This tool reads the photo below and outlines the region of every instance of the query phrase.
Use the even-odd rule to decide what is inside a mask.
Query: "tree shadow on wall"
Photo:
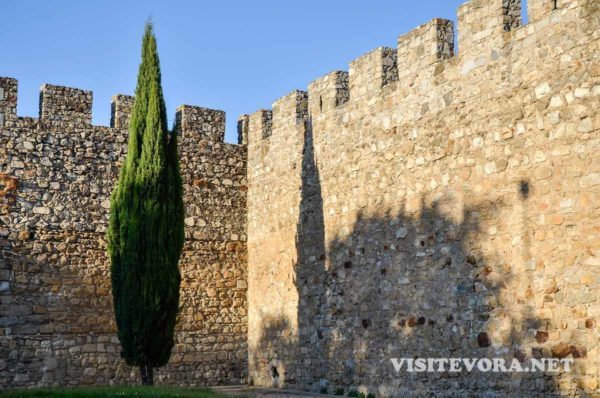
[[[422,396],[428,394],[439,396],[462,396],[466,394],[484,394],[490,396],[542,392],[546,396],[559,392],[553,379],[526,374],[517,380],[513,374],[472,372],[408,373],[406,367],[397,373],[389,358],[502,358],[508,362],[515,358],[525,365],[529,355],[520,346],[526,342],[528,330],[539,328],[541,322],[532,315],[532,309],[525,305],[515,308],[503,307],[512,291],[516,280],[500,257],[484,255],[479,241],[479,214],[493,212],[494,204],[464,209],[460,222],[454,221],[441,210],[445,203],[434,202],[429,206],[423,204],[416,217],[406,216],[403,212],[393,215],[389,213],[377,218],[358,216],[351,233],[333,240],[328,248],[329,276],[326,284],[333,292],[325,302],[330,339],[328,357],[330,361],[328,379],[334,386],[352,386],[382,396]]]
[[[305,122],[303,153],[301,168],[301,197],[296,239],[297,262],[295,264],[295,284],[298,291],[298,310],[297,319],[291,320],[280,317],[262,319],[261,334],[257,348],[250,351],[250,362],[256,370],[253,382],[268,386],[319,389],[327,375],[328,363],[328,340],[324,335],[327,331],[324,309],[325,283],[328,277],[325,268],[325,234],[320,176],[315,159],[311,122]]]
[[[533,275],[505,262],[504,246],[494,248],[481,230],[482,221],[497,220],[506,206],[501,199],[481,202],[465,207],[456,214],[456,198],[448,196],[428,204],[423,197],[419,211],[388,212],[376,217],[359,214],[348,233],[336,236],[326,245],[320,177],[313,146],[312,127],[308,121],[305,136],[302,170],[301,209],[297,227],[296,287],[299,295],[297,336],[293,335],[289,320],[269,319],[264,325],[258,351],[252,353],[258,373],[273,386],[330,392],[360,390],[384,397],[433,395],[440,396],[461,396],[472,394],[488,396],[522,395],[535,396],[561,396],[560,379],[553,373],[483,373],[479,371],[456,373],[408,373],[405,368],[399,372],[394,371],[390,358],[504,358],[509,365],[513,358],[528,367],[530,359],[553,356],[543,338],[548,335],[549,319],[539,319],[529,298]],[[520,196],[524,239],[522,258],[528,259],[527,202],[530,188],[528,182],[522,180],[513,193]]]
[[[394,370],[390,358],[503,358],[508,365],[515,358],[525,368],[532,358],[562,357],[568,355],[578,358],[586,357],[585,347],[548,341],[556,327],[548,317],[540,315],[538,295],[540,277],[548,284],[546,273],[537,273],[531,247],[534,227],[529,225],[535,214],[530,212],[529,204],[532,187],[527,180],[520,181],[508,195],[477,202],[469,197],[468,206],[458,207],[458,199],[449,194],[428,203],[424,196],[418,210],[409,212],[406,208],[373,216],[359,213],[350,228],[339,226],[326,234],[321,179],[313,143],[311,120],[306,123],[302,167],[301,198],[296,240],[297,258],[295,283],[298,294],[297,331],[293,331],[293,322],[284,318],[266,319],[258,349],[249,357],[267,385],[327,392],[360,390],[382,396],[462,396],[473,394],[488,396],[558,396],[567,393],[586,396],[574,375],[552,373],[498,373],[466,372],[412,373]],[[556,291],[551,286],[544,291],[544,302],[551,302]],[[504,235],[494,236],[496,228],[505,228]]]
[[[330,326],[327,314],[327,300],[331,300],[333,292],[329,283],[330,277],[326,268],[327,264],[325,241],[325,228],[320,175],[315,155],[312,123],[310,119],[305,124],[305,128],[301,175],[301,197],[297,227],[296,246],[298,261],[296,265],[296,286],[298,294],[298,341],[300,348],[296,362],[300,367],[300,372],[296,377],[298,383],[314,390],[327,387],[330,362],[329,358]]]
[[[527,197],[519,192],[522,220],[511,222],[523,228],[523,244],[509,255],[506,242],[494,243],[489,236],[488,226],[505,215],[501,210],[507,206],[501,199],[473,204],[455,215],[456,201],[451,195],[427,205],[422,199],[420,209],[412,214],[405,210],[376,217],[358,215],[350,233],[330,240],[327,251],[328,278],[325,285],[330,292],[325,300],[329,366],[327,380],[335,386],[352,386],[384,396],[421,396],[425,394],[444,396],[460,396],[470,393],[492,396],[520,395],[537,396],[557,396],[569,392],[586,395],[569,374],[541,373],[483,373],[478,371],[457,373],[411,373],[394,371],[390,358],[503,358],[508,365],[514,358],[525,367],[530,365],[530,358],[564,357],[571,354],[576,358],[586,357],[585,347],[548,341],[551,320],[536,311],[534,270],[529,269],[532,260],[527,222]],[[552,301],[552,291],[546,291],[545,301]],[[517,185],[514,191],[520,191],[523,185]]]

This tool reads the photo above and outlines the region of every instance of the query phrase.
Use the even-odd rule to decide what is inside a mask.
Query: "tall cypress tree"
[[[184,240],[184,210],[176,133],[168,131],[165,105],[161,84],[161,75],[156,40],[151,23],[147,23],[143,38],[142,55],[129,130],[128,152],[111,199],[110,222],[107,237],[111,268],[112,292],[119,339],[122,347],[121,355],[129,365],[139,366],[143,384],[153,384],[153,368],[163,366],[168,362],[174,342],[174,330],[179,300],[180,275],[178,265]]]

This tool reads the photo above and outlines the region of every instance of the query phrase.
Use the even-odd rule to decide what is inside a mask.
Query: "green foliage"
[[[0,397],[5,398],[111,398],[115,397],[132,398],[223,398],[223,396],[206,389],[192,388],[162,387],[113,387],[91,388],[59,389],[48,389],[16,390],[2,393],[0,391]]]
[[[112,290],[119,338],[122,349],[121,355],[129,365],[139,365],[144,377],[143,366],[147,366],[150,373],[153,367],[165,366],[170,356],[179,299],[180,276],[178,264],[184,240],[184,210],[176,134],[168,132],[166,112],[161,83],[161,75],[156,40],[150,22],[145,30],[134,105],[129,130],[128,152],[120,173],[118,183],[111,196],[110,224],[107,236],[111,268]]]
[[[347,396],[350,397],[359,397],[359,395],[358,391],[354,390],[350,390],[352,391],[349,391]]]
[[[321,387],[320,390],[320,394],[328,394],[328,390],[327,387]]]
[[[369,393],[367,396],[367,398],[375,398],[375,395],[373,393]]]
[[[335,395],[338,396],[343,396],[344,394],[344,390],[343,388],[339,388],[335,390]]]

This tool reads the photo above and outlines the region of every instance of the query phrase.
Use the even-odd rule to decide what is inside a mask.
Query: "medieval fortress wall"
[[[379,48],[350,63],[349,71],[334,72],[276,101],[272,110],[262,110],[242,119],[248,126],[249,378],[256,384],[334,390],[346,386],[387,397],[438,395],[534,396],[599,394],[600,250],[600,2],[591,0],[528,0],[530,23],[521,26],[521,1],[472,0],[458,9],[458,50],[455,54],[453,22],[436,19],[400,37],[397,48]],[[573,373],[395,373],[389,358],[456,357],[520,359],[567,356],[576,358]]]
[[[157,374],[160,382],[194,385],[250,382],[255,384],[318,390],[357,389],[384,397],[436,394],[507,396],[600,393],[599,383],[600,191],[600,3],[596,0],[528,0],[530,23],[522,26],[520,0],[471,0],[458,9],[458,44],[452,22],[437,18],[400,37],[397,48],[379,48],[350,63],[349,71],[333,72],[276,101],[272,108],[239,118],[239,145],[224,144],[224,112],[188,106],[179,107],[176,118],[185,184],[187,240],[182,261],[182,299],[176,346],[171,363]],[[49,85],[42,86],[39,119],[16,116],[17,82],[11,78],[0,79],[0,387],[125,383],[138,374],[120,361],[112,309],[104,236],[107,225],[109,198],[126,146],[127,128],[133,97],[114,96],[111,127],[91,126],[92,92]],[[576,358],[573,373],[394,373],[390,357],[482,357],[526,360],[550,356]]]
[[[105,232],[107,227],[111,193],[126,149],[127,131],[133,98],[121,95],[113,97],[111,127],[91,126],[92,92],[50,85],[41,88],[39,118],[16,117],[17,80],[0,77],[0,346],[0,389],[11,387],[126,383],[137,379],[138,371],[127,366],[120,358],[110,290],[109,264],[106,254]],[[244,382],[247,373],[246,226],[246,150],[245,146],[224,143],[224,112],[183,105],[176,113],[177,128],[181,134],[180,149],[186,208],[186,242],[180,265],[182,276],[181,306],[176,335],[176,344],[170,364],[157,372],[159,382],[196,385]]]

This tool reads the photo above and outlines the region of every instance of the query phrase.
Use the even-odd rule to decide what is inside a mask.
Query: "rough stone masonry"
[[[134,98],[121,95],[113,97],[111,127],[91,126],[92,92],[50,85],[42,86],[40,100],[40,118],[16,117],[17,81],[9,78],[0,78],[0,107],[3,123],[0,133],[0,352],[0,387],[61,386],[96,384],[121,384],[138,380],[137,369],[126,366],[120,358],[110,291],[109,265],[105,239],[111,193],[126,149],[127,129]],[[247,379],[247,260],[245,219],[246,209],[246,150],[244,146],[224,143],[225,119],[223,112],[184,105],[177,110],[175,127],[180,135],[180,150],[186,208],[186,242],[180,263],[182,288],[175,346],[170,364],[158,371],[158,382],[191,385],[241,383]]]
[[[458,50],[455,54],[453,22],[435,19],[400,37],[396,48],[379,48],[351,62],[348,72],[337,71],[311,82],[307,92],[296,91],[276,101],[272,110],[262,110],[248,116],[248,222],[249,378],[256,384],[332,391],[353,389],[383,397],[430,396],[538,396],[599,394],[600,240],[600,2],[581,0],[529,0],[529,24],[521,24],[521,1],[472,0],[458,9]],[[573,373],[396,373],[389,358],[416,357],[516,358],[526,364],[530,358],[569,356],[575,360]]]
[[[520,0],[471,0],[458,9],[458,44],[452,22],[437,18],[400,37],[397,48],[379,48],[350,63],[349,71],[335,71],[276,101],[272,108],[239,118],[239,145],[223,143],[224,113],[185,105],[177,112],[176,127],[182,134],[181,152],[187,203],[187,243],[181,265],[184,279],[176,348],[170,365],[159,371],[160,382],[190,385],[247,383],[318,391],[355,390],[381,397],[424,396],[591,396],[599,394],[600,240],[600,2],[594,0],[528,0],[529,24],[522,24]],[[90,125],[92,92],[49,85],[42,87],[39,119],[16,117],[16,80],[0,79],[0,387],[126,383],[138,376],[119,359],[112,312],[104,235],[109,195],[124,152],[132,97],[115,96],[111,128]],[[572,373],[395,373],[390,358],[396,357],[514,358],[525,363],[532,358],[574,358]]]

